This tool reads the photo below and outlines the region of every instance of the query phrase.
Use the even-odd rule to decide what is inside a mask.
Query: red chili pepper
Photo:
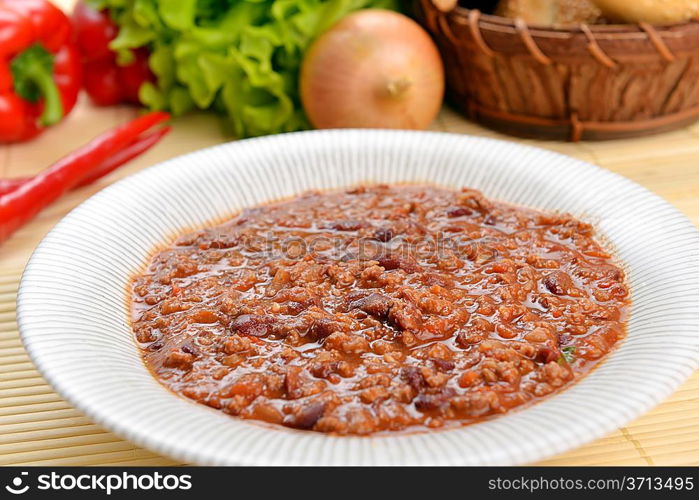
[[[94,139],[84,146],[73,152],[11,192],[0,197],[0,242],[4,241],[16,230],[31,219],[42,209],[53,202],[67,191],[77,186],[108,162],[110,157],[131,147],[145,131],[170,118],[168,113],[160,112],[153,112],[138,118],[124,125],[103,134]]]
[[[72,15],[72,20],[76,41],[83,60],[84,73],[83,86],[95,104],[104,106],[125,103],[140,104],[139,90],[143,83],[154,79],[148,64],[148,51],[142,48],[133,51],[133,61],[127,65],[117,65],[116,55],[109,47],[109,43],[117,36],[118,29],[105,9],[101,11],[92,7],[83,0],[80,0],[76,5]]]
[[[21,177],[23,178],[4,179],[0,179],[0,197],[8,193],[13,191],[28,181],[32,177]]]
[[[26,140],[38,134],[42,129],[58,122],[68,114],[75,105],[80,87],[81,67],[77,50],[71,39],[71,28],[69,20],[62,11],[46,0],[4,0],[0,5],[0,142],[12,142]]]
[[[110,157],[102,164],[97,167],[78,183],[75,188],[84,187],[107,175],[122,165],[142,154],[160,141],[166,134],[170,132],[171,127],[164,127],[140,138],[124,149],[116,153]],[[15,190],[33,179],[33,177],[20,177],[22,178],[0,179],[0,197]]]
[[[112,172],[120,166],[140,155],[156,144],[166,135],[170,132],[171,127],[163,127],[153,132],[143,136],[125,148],[117,152],[111,156],[97,168],[81,180],[74,188],[78,188],[86,186],[107,175]]]

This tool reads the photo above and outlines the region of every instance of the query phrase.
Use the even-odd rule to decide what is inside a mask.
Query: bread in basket
[[[561,27],[530,26],[521,20],[483,14],[478,10],[459,6],[455,0],[415,0],[417,17],[436,40],[444,59],[450,102],[473,119],[498,130],[515,135],[553,139],[584,140],[610,139],[645,135],[681,127],[699,118],[699,22],[693,21],[660,26],[644,23],[617,25],[593,25],[583,24]]]

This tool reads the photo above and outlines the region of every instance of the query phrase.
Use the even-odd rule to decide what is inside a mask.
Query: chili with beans
[[[475,422],[529,404],[564,388],[588,372],[624,335],[629,300],[623,272],[593,237],[593,227],[568,215],[545,213],[489,200],[471,188],[458,191],[426,186],[374,186],[338,192],[308,193],[295,199],[249,209],[224,224],[188,234],[154,256],[147,270],[133,284],[133,328],[147,365],[163,384],[180,395],[234,416],[327,433],[359,435],[408,429],[445,428]]]

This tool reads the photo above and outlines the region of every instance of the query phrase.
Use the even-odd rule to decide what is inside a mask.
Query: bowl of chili
[[[38,369],[61,395],[100,424],[133,442],[184,461],[202,464],[347,464],[468,465],[529,463],[568,450],[623,426],[668,396],[699,365],[699,235],[695,227],[669,204],[631,181],[583,162],[540,149],[488,139],[427,132],[348,130],[308,132],[241,141],[192,153],[138,173],[98,193],[63,219],[38,247],[26,269],[18,296],[18,321],[23,342]],[[398,249],[421,234],[427,230],[455,235],[460,243],[438,258],[398,254]],[[286,262],[277,247],[289,231],[301,238],[311,230],[334,237],[312,256]],[[598,360],[578,377],[574,366],[582,359]],[[394,413],[363,420],[356,416],[389,409]],[[539,241],[538,251],[527,251],[525,241]],[[367,242],[360,258],[353,244]],[[542,397],[521,405],[527,394]],[[350,289],[338,285],[349,275]],[[177,314],[181,322],[162,319]]]

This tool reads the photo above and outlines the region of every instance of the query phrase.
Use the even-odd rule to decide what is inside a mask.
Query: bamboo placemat
[[[190,151],[225,141],[215,118],[203,115],[193,115],[177,121],[171,134],[156,148],[106,179],[65,196],[0,247],[0,465],[169,465],[177,463],[122,440],[93,423],[55,394],[33,367],[20,343],[15,320],[16,291],[21,272],[34,247],[51,227],[72,208],[109,183],[156,162]],[[551,465],[699,465],[699,371],[669,399],[651,412],[605,438],[542,463]],[[572,144],[530,141],[522,141],[571,155],[613,170],[647,187],[668,200],[690,217],[695,224],[699,224],[699,124],[686,129],[656,137],[601,143]],[[83,143],[87,137],[129,119],[136,112],[126,108],[95,109],[83,102],[64,124],[56,127],[30,143],[0,147],[0,176],[6,177],[32,174]],[[433,126],[436,130],[504,138],[468,122],[446,109]],[[561,437],[565,439],[565,429],[561,429]]]

